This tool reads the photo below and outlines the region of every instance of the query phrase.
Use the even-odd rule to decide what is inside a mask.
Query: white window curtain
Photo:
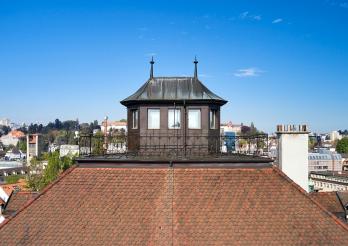
[[[137,129],[138,127],[138,110],[132,110],[132,129]]]
[[[188,123],[189,129],[201,129],[201,110],[199,109],[189,109],[188,114]]]
[[[181,125],[181,113],[180,109],[169,109],[168,112],[168,128],[171,129],[180,129]]]
[[[160,109],[148,109],[148,129],[160,129]]]
[[[210,120],[210,129],[216,129],[216,110],[212,109],[211,111],[210,109],[210,118],[209,116]]]

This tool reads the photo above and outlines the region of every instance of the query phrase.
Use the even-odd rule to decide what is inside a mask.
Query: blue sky
[[[47,122],[59,118],[63,120],[78,118],[82,121],[102,120],[105,115],[114,120],[126,117],[126,109],[118,103],[137,89],[149,78],[149,59],[152,54],[155,58],[155,76],[177,76],[193,74],[193,59],[197,54],[200,79],[214,92],[230,102],[223,107],[222,120],[248,124],[253,121],[257,127],[272,133],[277,123],[308,123],[313,131],[325,131],[348,128],[347,110],[348,106],[348,1],[315,0],[311,1],[110,1],[28,1],[0,0],[0,95],[1,101],[0,118],[7,117],[17,122]]]

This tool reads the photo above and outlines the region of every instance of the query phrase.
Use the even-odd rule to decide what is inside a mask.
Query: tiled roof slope
[[[310,196],[324,207],[329,211],[333,213],[343,213],[345,212],[344,208],[343,208],[338,196],[337,196],[336,192],[312,192],[314,193],[310,193]]]
[[[21,191],[17,191],[19,192],[14,192],[10,197],[5,209],[4,214],[7,216],[12,216],[28,202],[32,199],[36,197],[38,194],[37,192]]]
[[[245,169],[196,167],[158,168],[77,168],[68,171],[61,179],[51,186],[0,228],[0,238],[3,245],[25,244],[30,245],[200,245],[347,245],[348,239],[347,227],[317,203],[312,200],[276,168]]]

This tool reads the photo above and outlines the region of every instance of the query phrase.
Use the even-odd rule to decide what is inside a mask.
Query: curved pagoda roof
[[[152,77],[140,88],[132,95],[121,101],[121,104],[127,106],[127,105],[145,102],[181,102],[185,100],[187,102],[195,102],[199,103],[208,102],[223,105],[227,103],[227,101],[218,96],[208,89],[198,78],[192,77]]]

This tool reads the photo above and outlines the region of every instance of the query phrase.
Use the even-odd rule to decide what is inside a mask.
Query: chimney
[[[278,164],[280,169],[291,179],[297,184],[302,187],[305,191],[309,192],[308,165],[308,135],[309,133],[307,125],[277,125],[277,129],[278,149]]]

